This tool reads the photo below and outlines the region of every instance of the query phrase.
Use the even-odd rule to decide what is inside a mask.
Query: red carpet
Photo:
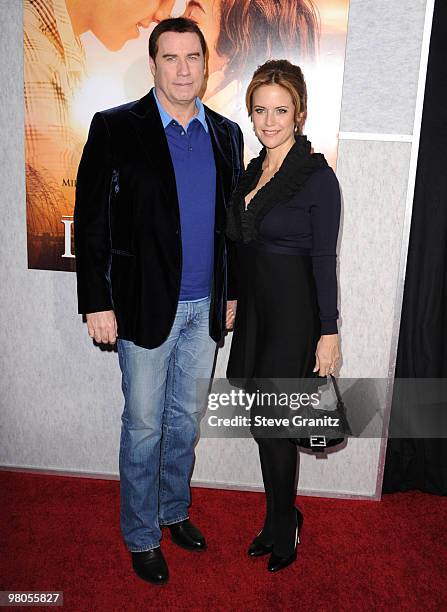
[[[336,500],[305,497],[298,500],[305,517],[298,561],[282,572],[271,575],[265,568],[267,558],[252,560],[245,555],[246,546],[260,528],[263,511],[263,494],[194,488],[191,516],[208,538],[207,553],[190,553],[176,547],[166,534],[161,544],[170,568],[170,581],[166,586],[158,587],[147,584],[134,575],[119,530],[119,482],[111,481],[0,472],[1,501],[0,590],[64,591],[64,610],[76,611],[215,610],[297,610],[308,611],[433,610],[438,612],[447,608],[447,499],[417,492],[386,495],[381,502]]]

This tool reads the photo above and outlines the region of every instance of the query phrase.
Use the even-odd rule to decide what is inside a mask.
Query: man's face
[[[175,0],[97,0],[97,9],[92,16],[90,28],[94,35],[111,51],[118,51],[128,40],[139,38],[140,28],[148,28],[151,22],[158,21],[169,17]]]
[[[205,75],[205,60],[198,35],[192,32],[179,33],[175,32],[165,32],[158,38],[158,49],[155,62],[150,57],[150,65],[157,91],[175,106],[189,104],[198,96],[203,86]]]

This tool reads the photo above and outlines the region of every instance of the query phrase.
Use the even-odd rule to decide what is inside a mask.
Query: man
[[[195,381],[211,377],[216,344],[233,321],[235,302],[230,302],[226,311],[226,279],[225,208],[242,170],[243,146],[240,127],[204,106],[197,95],[204,89],[206,43],[198,26],[190,20],[179,18],[162,21],[154,30],[149,41],[150,66],[156,87],[139,101],[95,114],[78,171],[75,224],[79,312],[86,314],[89,334],[98,342],[113,343],[117,337],[125,405],[122,417],[120,456],[121,502],[121,527],[126,544],[131,552],[134,570],[142,579],[155,583],[167,582],[169,572],[160,548],[161,526],[168,526],[175,543],[190,550],[205,550],[205,538],[187,517],[190,500],[189,480],[193,464],[199,417],[204,397],[197,397]]]
[[[52,251],[45,241],[48,237],[60,237],[60,248],[63,243],[62,216],[73,214],[73,184],[84,140],[72,121],[73,101],[86,75],[86,66],[84,50],[80,36],[90,30],[111,52],[120,49],[128,40],[138,37],[140,28],[168,17],[174,4],[172,0],[69,0],[24,0],[24,75],[25,125],[29,260],[30,266],[57,269],[61,266],[71,268],[72,259],[61,259],[62,251],[58,248]]]

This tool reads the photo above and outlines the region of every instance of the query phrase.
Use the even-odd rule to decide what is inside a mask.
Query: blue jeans
[[[179,303],[173,325],[168,338],[161,346],[154,349],[145,349],[125,340],[118,340],[119,361],[122,373],[122,386],[125,402],[122,421],[119,462],[120,472],[121,528],[127,548],[134,553],[158,548],[161,537],[160,525],[168,525],[187,519],[190,502],[189,482],[194,463],[194,445],[198,435],[200,414],[206,397],[198,397],[196,380],[211,378],[216,345],[209,335],[209,319],[210,299],[200,301]]]

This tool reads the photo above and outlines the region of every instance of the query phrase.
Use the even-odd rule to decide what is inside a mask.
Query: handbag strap
[[[337,381],[334,375],[330,374],[330,376],[333,386],[337,399],[338,404],[344,407],[344,403],[341,395]]]
[[[330,373],[330,376],[333,386],[337,399],[337,407],[339,410],[340,418],[342,419],[344,431],[346,436],[352,436],[352,431],[347,418],[346,412],[346,408],[343,400],[341,394],[336,378]]]

